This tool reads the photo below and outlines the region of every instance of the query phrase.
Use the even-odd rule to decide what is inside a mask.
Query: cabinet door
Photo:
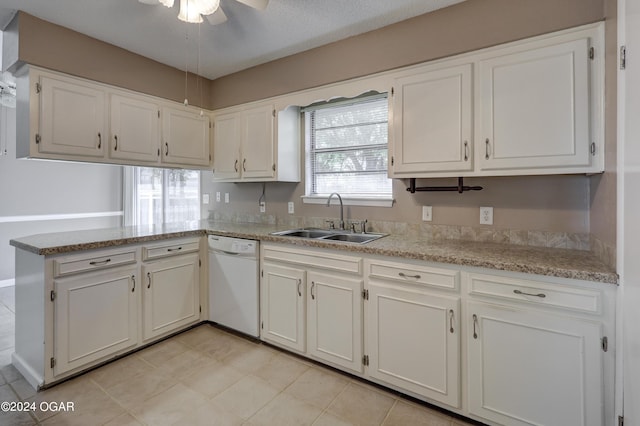
[[[196,166],[208,166],[210,161],[209,116],[201,116],[197,113],[190,110],[185,110],[167,107],[163,108],[162,125],[162,162],[169,164]]]
[[[393,116],[393,154],[392,176],[401,176],[415,177],[425,173],[441,172],[468,171],[473,169],[472,152],[472,127],[471,123],[472,107],[471,84],[472,73],[470,64],[429,71],[395,80],[392,110]]]
[[[359,279],[309,272],[307,276],[308,286],[307,300],[308,304],[307,330],[308,352],[313,356],[361,373],[363,369],[362,358],[362,342],[363,338],[362,321],[362,313],[363,301],[362,297],[363,281]]]
[[[562,44],[500,56],[481,61],[479,65],[480,107],[480,137],[477,141],[477,153],[480,157],[480,166],[483,171],[506,169],[568,169],[589,166],[591,162],[589,120],[590,109],[589,58],[589,43],[587,38]]]
[[[72,278],[63,278],[54,281],[55,296],[54,305],[54,355],[56,362],[54,368],[54,376],[81,367],[136,345],[138,340],[137,335],[137,323],[140,284],[135,267],[97,273],[79,274]]]
[[[469,412],[501,424],[520,425],[601,425],[606,423],[603,416],[603,365],[601,345],[601,324],[577,319],[482,303],[468,302],[468,328]]]
[[[286,267],[265,263],[263,267],[263,272],[261,282],[261,316],[262,320],[261,333],[262,339],[303,353],[306,349],[305,340],[305,303],[306,287],[304,270]]]
[[[274,108],[271,104],[257,108],[250,109],[243,112],[242,131],[242,174],[243,178],[262,178],[269,179],[275,177],[274,140]]]
[[[460,354],[459,297],[438,296],[407,287],[388,284],[372,280],[369,284],[369,300],[366,304],[368,329],[367,334],[367,350],[370,364],[368,374],[373,377],[434,400],[456,407],[460,407]]]
[[[231,113],[221,114],[214,117],[214,142],[214,159],[213,163],[214,175],[214,179],[240,179],[240,148],[242,131],[241,126],[241,116],[239,112]]]
[[[155,163],[159,161],[160,150],[159,107],[156,103],[150,102],[144,99],[118,95],[113,94],[110,99],[110,147],[109,154],[111,158],[127,160],[146,161]]]
[[[40,103],[40,126],[39,131],[40,141],[38,147],[40,153],[67,154],[76,156],[98,158],[103,156],[106,143],[105,92],[97,86],[79,81],[57,77],[41,76],[40,81],[41,86]]]
[[[145,340],[176,330],[199,320],[199,268],[197,254],[173,257],[163,261],[152,262],[143,266],[143,336]]]

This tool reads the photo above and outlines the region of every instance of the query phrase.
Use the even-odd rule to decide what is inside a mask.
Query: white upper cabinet
[[[136,160],[155,163],[159,162],[160,156],[160,108],[158,104],[149,99],[128,95],[112,94],[110,100],[110,138],[109,157],[126,160]]]
[[[392,82],[393,89],[390,136],[390,177],[411,178],[587,173],[596,173],[604,171],[603,93],[604,61],[603,24],[595,24],[473,52],[396,72]]]
[[[40,98],[40,126],[35,138],[39,153],[45,153],[66,154],[79,157],[103,157],[106,143],[106,99],[104,90],[90,84],[79,83],[72,79],[59,76],[46,76],[42,75],[36,85]]]
[[[241,116],[236,113],[227,113],[215,116],[213,125],[214,131],[214,175],[215,179],[239,179],[241,175],[240,172],[240,151],[242,130],[241,123]]]
[[[19,101],[17,105],[17,138],[16,154],[18,158],[24,157],[89,162],[197,169],[205,169],[211,166],[209,118],[207,114],[201,114],[200,109],[187,107],[158,98],[144,95],[107,85],[31,66],[25,66],[16,73]]]
[[[300,147],[302,143],[300,139],[299,124],[300,119],[297,108],[287,108],[278,112],[272,103],[259,103],[218,111],[213,114],[214,180],[223,181],[285,181],[298,182],[300,178]]]
[[[500,54],[479,62],[479,92],[481,145],[485,144],[480,156],[481,171],[553,168],[569,171],[573,168],[588,168],[591,164],[590,111],[589,52],[590,46],[587,38],[504,55]]]
[[[209,117],[205,115],[201,116],[193,110],[184,108],[164,107],[162,110],[162,161],[168,164],[202,166],[209,166],[210,160]]]
[[[425,172],[469,171],[473,169],[472,152],[472,64],[465,64],[443,68],[426,67],[420,73],[398,78],[394,82],[394,89],[392,97],[392,112],[393,116],[392,141],[393,175],[397,177],[404,176],[410,177]]]

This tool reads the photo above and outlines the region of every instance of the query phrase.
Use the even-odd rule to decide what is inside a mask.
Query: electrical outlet
[[[225,203],[229,203],[229,193],[225,193],[224,196],[224,201]]]
[[[209,194],[205,194],[207,193],[203,194],[202,199],[202,203],[205,204],[209,204],[210,199]]]
[[[422,220],[425,221],[432,221],[432,206],[423,206],[422,209]]]
[[[216,192],[216,202],[220,202],[221,200],[221,194],[220,192]]]
[[[480,207],[480,224],[493,225],[493,207]]]
[[[266,202],[262,201],[259,204],[260,213],[265,213],[266,211]]]
[[[293,214],[294,212],[294,202],[288,202],[288,212],[289,214]]]

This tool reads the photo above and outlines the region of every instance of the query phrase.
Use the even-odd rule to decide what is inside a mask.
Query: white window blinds
[[[374,196],[389,197],[392,192],[391,180],[387,178],[388,104],[386,94],[352,100],[347,102],[331,103],[305,109],[306,119],[308,127],[308,178],[310,182],[307,195],[327,195],[335,191],[343,195],[370,197]]]

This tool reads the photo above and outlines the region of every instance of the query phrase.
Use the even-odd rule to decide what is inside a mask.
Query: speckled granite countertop
[[[269,225],[224,223],[203,220],[176,224],[166,224],[154,227],[125,227],[33,235],[11,240],[10,244],[18,248],[41,255],[52,255],[81,250],[101,248],[173,238],[211,234],[315,247],[333,248],[338,250],[414,259],[451,264],[471,266],[615,284],[619,281],[617,274],[588,251],[463,241],[418,241],[406,236],[390,235],[363,245],[358,244],[276,236],[270,234],[283,228]]]

